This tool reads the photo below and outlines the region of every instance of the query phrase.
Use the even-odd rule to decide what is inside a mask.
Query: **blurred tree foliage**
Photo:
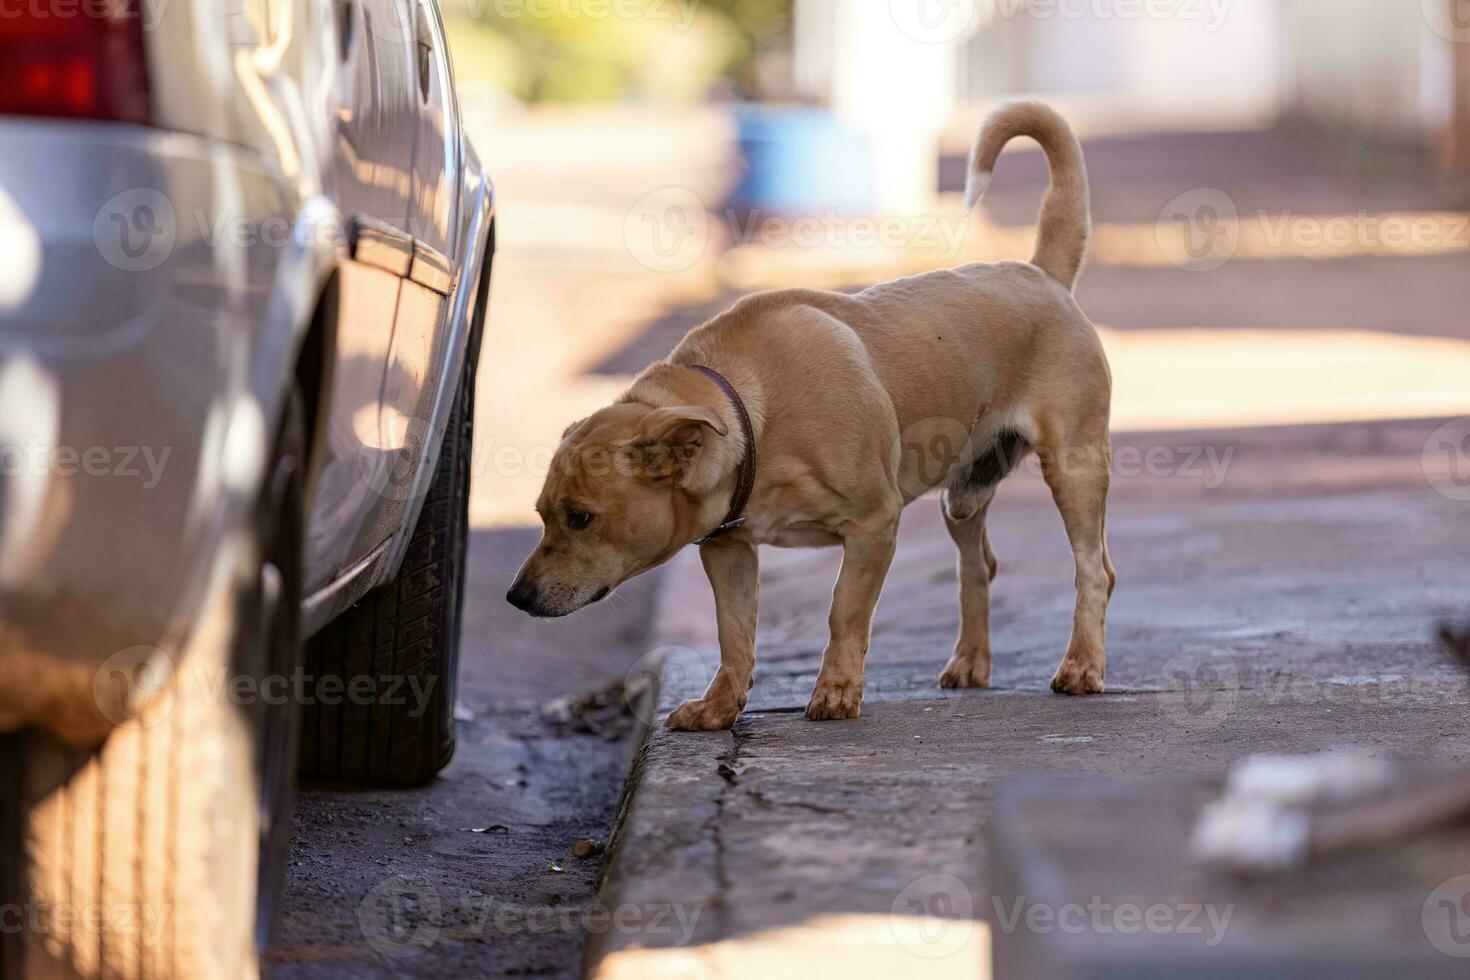
[[[773,93],[763,92],[757,69],[761,58],[777,52],[788,55],[790,50],[794,0],[703,0],[706,6],[728,18],[738,29],[740,42],[723,73],[748,94],[757,97],[764,95],[786,96],[786,91]]]
[[[717,12],[734,24],[740,33],[744,49],[738,52],[734,75],[748,68],[761,46],[784,45],[791,33],[793,0],[700,0],[701,7],[713,12]]]
[[[721,88],[749,91],[756,84],[758,60],[769,52],[786,50],[790,33],[793,0],[441,0],[458,77],[488,80],[526,102],[695,101]]]

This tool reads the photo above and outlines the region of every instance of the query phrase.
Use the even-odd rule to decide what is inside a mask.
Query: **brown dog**
[[[960,630],[954,654],[939,679],[944,687],[986,687],[990,679],[989,589],[997,564],[985,531],[986,512],[999,481],[1030,451],[1037,451],[1075,555],[1077,600],[1069,647],[1052,681],[1053,691],[1082,695],[1104,690],[1106,609],[1115,580],[1105,541],[1105,504],[1109,481],[1110,373],[1098,337],[1071,295],[1091,229],[1082,150],[1066,121],[1044,104],[1020,101],[998,110],[982,129],[972,158],[968,205],[978,202],[1003,147],[1013,136],[1032,136],[1045,149],[1053,179],[1041,210],[1038,246],[1031,263],[974,264],[885,283],[851,295],[796,289],[753,295],[690,333],[667,359],[646,369],[617,403],[570,427],[562,439],[537,506],[546,529],[507,597],[535,616],[567,615],[696,541],[716,599],[721,663],[704,697],[680,705],[666,720],[671,729],[728,729],[743,709],[753,677],[758,599],[757,545],[843,547],[830,615],[830,638],[806,713],[813,721],[859,716],[871,619],[895,549],[900,512],[911,500],[942,485],[944,518],[959,551]]]

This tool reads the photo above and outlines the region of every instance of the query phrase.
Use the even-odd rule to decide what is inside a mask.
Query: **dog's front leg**
[[[759,597],[758,553],[756,545],[736,538],[719,538],[700,547],[701,558],[715,595],[721,663],[703,698],[686,702],[671,712],[666,721],[668,728],[689,731],[711,731],[729,729],[745,706],[753,677]]]
[[[895,551],[898,521],[896,517],[877,530],[867,529],[844,538],[842,564],[834,591],[829,619],[830,635],[814,690],[806,710],[808,720],[833,720],[859,717],[864,684],[864,661],[869,645],[872,616]]]

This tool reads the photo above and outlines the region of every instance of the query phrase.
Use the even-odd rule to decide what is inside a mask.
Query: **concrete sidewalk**
[[[1316,751],[1350,743],[1431,765],[1470,761],[1470,691],[1430,639],[1435,620],[1470,610],[1470,519],[1450,480],[1452,460],[1431,450],[1438,422],[1411,421],[1119,437],[1108,529],[1119,581],[1110,616],[1108,695],[1081,700],[1052,696],[1046,687],[1066,644],[1073,596],[1070,554],[1059,520],[1032,463],[1003,485],[989,525],[1002,570],[993,589],[994,688],[983,692],[941,692],[936,679],[950,652],[957,620],[953,550],[933,501],[918,501],[906,512],[899,550],[875,622],[863,716],[851,722],[808,724],[801,713],[818,669],[837,552],[765,551],[757,679],[748,710],[731,733],[675,734],[654,726],[631,775],[622,822],[603,880],[601,899],[623,923],[591,938],[589,971],[599,977],[988,976],[996,913],[986,835],[998,778],[1014,774],[1107,776],[1218,772],[1248,753]],[[717,662],[712,600],[692,548],[670,569],[655,634],[659,644],[681,648],[665,659],[658,716],[701,689]],[[1470,872],[1443,866],[1440,878]]]

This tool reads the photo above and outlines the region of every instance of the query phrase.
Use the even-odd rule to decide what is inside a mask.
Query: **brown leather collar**
[[[720,388],[734,407],[745,443],[745,451],[738,471],[736,487],[732,497],[729,512],[720,525],[695,544],[701,544],[727,534],[747,523],[743,513],[749,501],[754,485],[756,469],[756,454],[753,430],[745,404],[735,389],[726,378],[713,369],[700,365],[689,365],[695,370],[705,375]]]

